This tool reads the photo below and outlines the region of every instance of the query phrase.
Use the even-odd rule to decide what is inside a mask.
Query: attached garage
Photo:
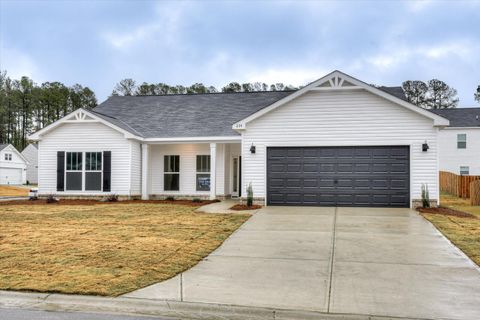
[[[358,147],[273,147],[267,148],[267,205],[333,206],[404,207],[410,207],[409,146],[360,146]]]
[[[286,97],[234,124],[232,128],[242,133],[242,180],[245,186],[251,185],[256,200],[267,205],[376,207],[415,207],[422,204],[422,186],[428,186],[431,206],[439,203],[438,172],[438,131],[449,123],[446,119],[407,102],[402,88],[375,87],[338,71],[334,72],[308,85]]]
[[[0,185],[5,185],[9,184],[14,185],[18,185],[22,184],[22,175],[23,169],[19,168],[0,168]]]

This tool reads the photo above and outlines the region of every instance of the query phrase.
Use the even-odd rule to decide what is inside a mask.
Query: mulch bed
[[[46,199],[40,199],[38,200],[31,200],[9,201],[0,201],[0,206],[5,205],[88,205],[111,204],[172,204],[193,206],[194,207],[219,202],[218,200],[203,200],[199,202],[197,201],[195,202],[191,200],[129,200],[106,202],[105,201],[81,199],[61,199],[57,202],[53,203],[47,203]]]
[[[229,209],[234,210],[240,211],[243,210],[252,210],[259,209],[263,206],[260,205],[256,205],[248,206],[244,204],[237,204],[233,206]]]
[[[460,217],[465,218],[471,218],[476,219],[478,218],[474,215],[466,212],[456,210],[449,208],[444,207],[428,208],[418,207],[417,210],[418,211],[422,213],[440,214],[443,215]]]

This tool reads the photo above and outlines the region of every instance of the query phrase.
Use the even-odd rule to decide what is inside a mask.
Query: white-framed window
[[[103,191],[103,152],[66,152],[65,157],[65,191]]]
[[[199,191],[210,191],[210,164],[211,160],[210,155],[197,155],[196,158],[196,190]]]
[[[469,175],[469,166],[460,166],[460,175]]]
[[[5,153],[4,158],[6,161],[12,161],[12,153]]]
[[[82,174],[83,166],[83,152],[66,152],[66,154],[65,186],[67,191],[83,191],[83,172]]]
[[[102,152],[85,152],[85,191],[102,191],[102,174],[103,176],[102,167]]]
[[[180,155],[164,155],[164,191],[179,191],[180,169]]]
[[[466,149],[467,145],[467,135],[465,134],[457,134],[457,148],[460,149]]]

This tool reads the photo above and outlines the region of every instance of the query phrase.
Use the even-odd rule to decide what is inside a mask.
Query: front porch
[[[181,143],[174,142],[164,143],[142,143],[141,148],[141,196],[143,200],[173,197],[177,199],[214,199],[218,198],[222,199],[241,196],[241,143],[236,142],[209,142],[193,143],[189,142]]]

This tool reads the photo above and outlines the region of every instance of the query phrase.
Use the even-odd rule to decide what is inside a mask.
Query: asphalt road
[[[0,319],[3,320],[69,320],[155,320],[173,320],[173,318],[136,316],[125,316],[119,315],[80,313],[60,312],[42,311],[38,311],[18,309],[0,309]]]

